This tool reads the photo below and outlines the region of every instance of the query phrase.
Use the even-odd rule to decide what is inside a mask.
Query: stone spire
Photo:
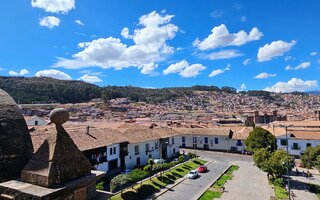
[[[50,116],[51,123],[54,123],[56,127],[56,131],[52,132],[40,147],[23,170],[21,174],[21,179],[22,181],[49,188],[53,188],[62,186],[74,179],[82,177],[90,174],[91,166],[88,160],[78,148],[63,127],[62,124],[69,120],[69,113],[65,109],[59,108],[51,111]]]
[[[27,163],[32,156],[33,152],[33,148],[31,138],[29,134],[28,128],[24,119],[17,105],[8,93],[0,89],[0,182],[15,179],[20,177],[21,171]]]

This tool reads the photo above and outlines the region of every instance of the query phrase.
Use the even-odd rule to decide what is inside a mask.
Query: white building
[[[178,128],[174,130],[178,131],[181,135],[179,142],[180,146],[183,148],[199,149],[208,150],[222,151],[229,152],[240,152],[245,151],[244,141],[248,135],[252,128],[246,127],[242,127],[240,130],[238,126],[236,130],[228,128],[220,127],[218,128]]]
[[[128,154],[125,158],[125,165],[126,169],[131,169],[135,167],[140,166],[146,165],[149,158],[156,159],[162,158],[165,159],[169,159],[174,157],[178,154],[179,150],[179,144],[177,141],[179,137],[178,135],[179,133],[169,128],[161,128],[159,127],[151,128],[145,127],[147,128],[132,129],[128,129],[124,131],[123,135],[127,138],[128,142]]]
[[[45,125],[49,123],[45,120],[37,116],[34,116],[30,117],[25,117],[26,123],[28,126],[32,126]]]
[[[282,149],[286,151],[287,147],[287,142],[288,144],[288,148],[289,154],[299,158],[304,152],[308,146],[314,147],[320,144],[320,121],[292,121],[280,122],[276,122],[270,123],[268,127],[263,127],[272,133],[277,139],[277,148]],[[288,143],[286,138],[286,132],[285,125],[287,127]]]
[[[312,147],[316,147],[314,146],[320,145],[320,131],[314,131],[302,130],[304,131],[298,130],[300,131],[294,130],[288,130],[288,148],[289,154],[295,156],[295,157],[299,157],[303,154],[307,147],[311,146]],[[281,149],[286,150],[287,148],[287,144],[286,135],[285,133],[282,135],[277,136],[277,145],[278,149]]]

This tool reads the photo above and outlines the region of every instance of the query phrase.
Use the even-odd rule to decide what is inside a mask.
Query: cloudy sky
[[[0,76],[48,76],[60,79],[73,80],[80,80],[100,85],[131,85],[143,87],[166,87],[200,85],[232,86],[240,90],[251,90],[258,89],[278,92],[305,91],[319,89],[318,84],[320,69],[320,14],[319,10],[320,2],[316,0],[248,1],[234,0],[178,0],[174,1],[164,0],[159,1],[127,0],[23,0],[2,0],[0,8]]]

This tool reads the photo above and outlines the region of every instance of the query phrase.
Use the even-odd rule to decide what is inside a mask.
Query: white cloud
[[[287,65],[285,68],[285,70],[292,70],[293,68],[292,69],[291,65]]]
[[[123,28],[121,32],[121,36],[122,36],[126,39],[132,39],[133,36],[129,34],[129,30],[126,26],[125,28]]]
[[[231,65],[229,63],[228,66],[226,68],[222,69],[213,70],[209,75],[209,77],[213,77],[223,73],[226,71],[230,70]]]
[[[241,84],[240,89],[240,91],[242,91],[246,90],[246,86],[243,82],[243,84]]]
[[[194,77],[198,75],[199,75],[200,71],[202,71],[206,69],[206,67],[200,64],[194,64],[190,65],[187,61],[183,60],[179,62],[174,64],[171,64],[167,69],[163,70],[163,74],[165,74],[165,75],[173,73],[177,73],[183,77]]]
[[[89,83],[96,83],[104,81],[102,80],[98,77],[97,76],[93,76],[86,74],[84,75],[78,79],[81,80],[82,80]]]
[[[287,65],[285,68],[285,70],[297,70],[304,69],[308,68],[311,64],[310,62],[304,62],[295,67],[290,66],[292,65]]]
[[[53,69],[48,69],[50,70],[46,70],[38,71],[35,75],[35,76],[40,77],[51,77],[56,79],[65,80],[72,80],[71,76],[61,71]]]
[[[317,55],[319,53],[317,52],[311,52],[310,55],[313,56]]]
[[[296,91],[303,92],[310,89],[318,87],[318,83],[317,80],[309,80],[305,81],[301,79],[295,78],[293,78],[287,82],[279,82],[274,85],[270,87],[265,88],[266,91],[275,92],[292,92]]]
[[[223,50],[218,52],[214,52],[209,54],[204,57],[211,60],[213,60],[226,59],[238,57],[243,56],[243,54],[238,52],[239,51],[235,50],[231,49],[232,50]]]
[[[275,74],[269,74],[265,72],[259,74],[255,76],[254,77],[254,78],[259,79],[266,79],[270,77],[274,77],[277,75]]]
[[[291,50],[291,49],[296,43],[295,39],[290,42],[287,42],[280,40],[277,41],[273,41],[272,43],[264,45],[264,46],[259,48],[257,56],[259,62],[269,61],[276,57],[282,56],[283,54]]]
[[[224,11],[222,10],[217,10],[213,11],[211,14],[210,12],[211,17],[215,18],[219,18],[223,16],[224,15]]]
[[[245,65],[245,66],[250,64],[251,63],[251,59],[247,59],[243,61],[243,65]]]
[[[44,9],[46,12],[57,13],[67,14],[70,10],[75,8],[75,0],[32,0],[31,2],[31,6],[34,7]]]
[[[90,42],[85,42],[79,43],[79,47],[84,49],[83,50],[73,55],[73,59],[59,58],[58,62],[54,65],[55,67],[74,68],[80,68],[92,66],[98,66],[102,68],[114,68],[118,70],[130,67],[136,67],[141,70],[141,73],[146,74],[155,74],[154,70],[158,67],[157,62],[160,62],[166,59],[166,56],[174,52],[174,48],[168,45],[167,41],[174,38],[179,28],[173,24],[169,23],[174,16],[172,15],[161,15],[154,11],[146,15],[141,16],[139,20],[139,25],[143,27],[134,30],[132,37],[134,44],[131,46],[122,43],[120,39],[111,37],[97,39]],[[122,31],[124,36],[126,31]],[[129,35],[129,29],[128,31],[128,37]]]
[[[229,33],[229,31],[225,25],[223,23],[219,26],[214,27],[211,31],[212,33],[206,38],[202,41],[201,41],[197,38],[193,43],[193,45],[201,50],[216,49],[214,48],[229,46],[240,46],[245,44],[251,41],[259,40],[263,35],[264,34],[259,31],[259,29],[255,27],[248,33],[242,30],[236,33]]]
[[[297,59],[291,56],[286,56],[284,59],[286,61],[293,60]]]
[[[86,25],[84,23],[77,19],[78,20],[73,21],[77,24],[82,26]]]
[[[26,69],[22,69],[21,71],[20,69],[20,72],[13,71],[9,71],[9,75],[14,76],[23,76],[29,73],[30,72]]]
[[[56,26],[59,26],[60,22],[60,19],[56,17],[52,16],[46,16],[48,17],[44,17],[40,19],[39,18],[39,22],[40,26],[49,27],[47,28],[52,29]]]
[[[246,22],[247,19],[246,16],[242,16],[240,20],[242,22]]]
[[[304,62],[295,67],[295,70],[304,69],[308,68],[311,64],[310,62]]]

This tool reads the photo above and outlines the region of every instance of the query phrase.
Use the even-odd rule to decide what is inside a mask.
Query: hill
[[[55,102],[62,103],[75,103],[88,101],[94,98],[99,98],[101,95],[101,88],[95,85],[86,83],[82,81],[59,80],[47,77],[34,77],[30,78],[20,77],[8,77],[0,76],[0,88],[6,91],[13,97],[16,102],[23,103],[51,103]]]

